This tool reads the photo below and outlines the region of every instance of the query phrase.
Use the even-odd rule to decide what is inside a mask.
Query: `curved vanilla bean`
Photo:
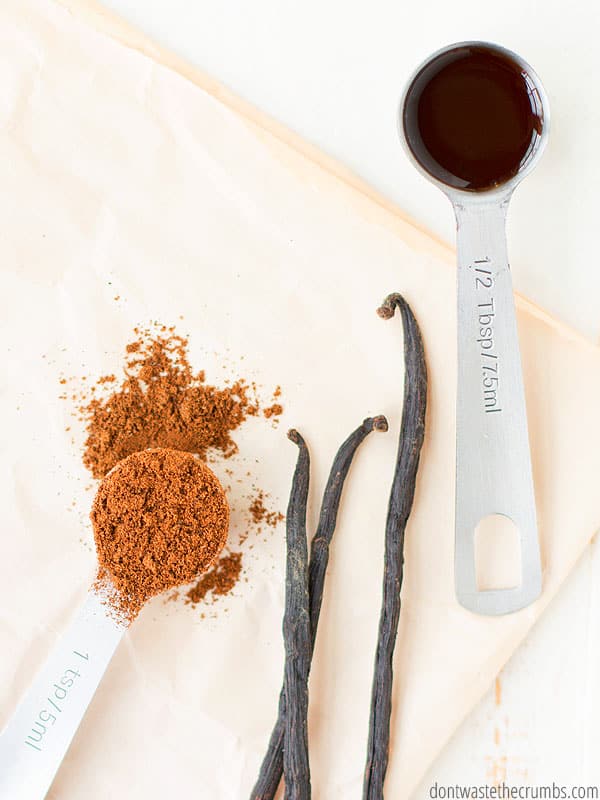
[[[329,557],[329,549],[336,526],[338,512],[344,483],[354,456],[359,446],[369,433],[374,430],[384,432],[388,431],[388,424],[385,416],[380,415],[373,418],[367,418],[342,444],[335,457],[324,492],[317,530],[311,544],[311,554],[309,568],[310,612],[312,649],[314,649]]]
[[[333,462],[324,493],[317,530],[311,544],[311,553],[309,567],[309,600],[311,631],[311,654],[314,649],[328,563],[330,544],[334,534],[343,487],[353,459],[358,447],[372,430],[387,431],[388,425],[384,415],[365,419],[361,425],[353,431],[340,447]],[[285,696],[282,689],[279,701],[278,715],[257,780],[249,800],[274,800],[283,772],[283,754],[285,703]]]
[[[427,376],[422,339],[418,325],[408,304],[400,294],[392,294],[386,298],[378,312],[385,320],[393,317],[396,307],[400,310],[403,322],[405,375],[401,431],[395,472],[389,501],[385,537],[383,594],[372,691],[368,747],[363,789],[363,800],[382,800],[385,776],[388,764],[393,673],[393,656],[400,614],[404,540],[406,524],[412,507],[420,453],[424,437],[427,385]]]
[[[306,517],[310,466],[308,449],[303,439],[297,431],[290,430],[287,437],[299,446],[299,451],[286,518],[286,565],[285,608],[283,626],[285,654],[284,690],[286,710],[284,729],[284,746],[283,765],[285,784],[285,800],[310,800],[311,795],[307,724],[308,704],[308,679],[310,667],[311,645],[308,574],[308,553],[306,527]]]

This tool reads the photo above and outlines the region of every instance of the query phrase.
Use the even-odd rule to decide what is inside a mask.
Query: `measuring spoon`
[[[537,163],[548,137],[549,105],[540,80],[528,64],[509,50],[483,42],[463,42],[438,50],[417,69],[409,81],[399,108],[399,134],[409,157],[419,171],[446,194],[455,209],[458,242],[457,311],[456,505],[455,510],[455,588],[460,605],[478,614],[497,615],[513,612],[532,603],[541,593],[542,579],[526,410],[513,292],[506,244],[505,223],[508,204],[515,188]],[[521,580],[518,586],[480,591],[476,578],[475,533],[479,523],[496,515],[512,520],[518,531],[521,551]]]
[[[209,567],[219,555],[225,543],[229,521],[229,510],[224,492],[215,475],[190,453],[156,448],[134,453],[118,463],[104,478],[99,488],[91,515],[96,546],[105,575],[93,584],[82,607],[34,679],[0,737],[0,800],[42,800],[49,790],[60,765],[114,653],[128,626],[127,608],[119,609],[115,588],[108,578],[114,565],[122,581],[139,580],[138,600],[147,599],[174,587],[173,574],[167,556],[185,557],[185,567],[178,574],[179,583],[189,582]],[[137,533],[126,557],[115,554],[109,542],[122,539],[124,527]],[[164,483],[175,486],[170,497],[165,498]],[[206,505],[212,509],[207,523],[202,512]],[[190,530],[189,519],[197,520],[197,528]],[[143,495],[145,503],[141,509],[136,501]]]

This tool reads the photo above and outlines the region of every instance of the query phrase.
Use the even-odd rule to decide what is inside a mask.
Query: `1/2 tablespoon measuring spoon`
[[[527,63],[509,50],[483,42],[464,42],[441,49],[424,62],[411,77],[400,103],[399,122],[400,137],[414,166],[449,197],[456,215],[458,247],[457,312],[456,506],[455,511],[455,584],[458,601],[466,608],[478,614],[497,615],[513,612],[532,603],[541,593],[542,579],[525,401],[512,285],[506,245],[505,222],[508,205],[514,189],[536,164],[547,140],[549,119],[548,102],[539,78]],[[521,583],[514,588],[478,590],[475,557],[475,532],[478,525],[493,514],[511,519],[518,530],[521,548]]]

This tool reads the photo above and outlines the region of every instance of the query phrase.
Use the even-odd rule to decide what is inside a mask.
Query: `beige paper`
[[[360,796],[382,567],[384,519],[397,442],[403,383],[401,322],[379,320],[374,311],[386,293],[398,289],[409,299],[422,326],[431,380],[426,442],[407,542],[406,578],[396,661],[392,755],[387,787],[389,798],[406,799],[438,751],[542,612],[600,523],[597,479],[600,474],[600,350],[520,298],[519,315],[545,573],[545,594],[537,605],[504,619],[476,618],[455,604],[452,579],[453,533],[455,331],[453,255],[344,173],[209,80],[96,9],[71,2],[69,10],[48,0],[6,0],[0,7],[3,90],[0,100],[0,154],[3,281],[0,318],[5,363],[0,378],[3,557],[0,563],[0,705],[3,723],[82,597],[95,571],[89,526],[90,480],[80,462],[82,432],[67,401],[58,400],[60,373],[97,375],[119,369],[122,350],[134,324],[157,318],[190,334],[193,361],[214,380],[237,371],[270,388],[282,384],[286,413],[279,431],[253,420],[240,431],[236,474],[252,476],[284,508],[296,452],[283,433],[292,424],[306,434],[313,456],[312,527],[329,465],[339,442],[368,414],[388,414],[392,431],[367,439],[352,470],[336,534],[311,684],[310,743],[315,798],[346,799]],[[215,618],[158,600],[143,612],[120,647],[49,795],[62,800],[191,796],[209,800],[244,799],[253,784],[275,714],[282,669],[281,624],[284,544],[282,527],[246,552],[247,579],[232,597],[215,606]],[[249,487],[233,482],[232,500],[239,508]],[[232,536],[238,537],[244,521],[234,515]]]

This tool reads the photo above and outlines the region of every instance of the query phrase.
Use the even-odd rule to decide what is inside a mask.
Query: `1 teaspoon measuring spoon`
[[[188,583],[210,566],[225,544],[229,522],[229,510],[224,492],[214,474],[190,454],[166,449],[153,449],[132,454],[115,466],[100,484],[92,515],[97,552],[104,554],[104,565],[113,580],[119,576],[132,595],[134,584],[143,595],[140,603],[181,583]],[[131,620],[126,616],[127,606],[115,608],[114,585],[98,581],[90,590],[83,605],[68,628],[59,638],[0,735],[0,800],[44,800],[49,789],[112,658]],[[126,523],[141,535],[135,537],[125,556],[112,549],[111,541],[123,539]],[[185,568],[175,573],[169,555],[185,560]],[[166,498],[163,485],[175,485],[174,493]],[[144,507],[137,503],[141,490],[145,496]],[[208,516],[204,517],[203,508],[208,507]]]
[[[512,285],[506,245],[505,224],[508,205],[514,189],[536,164],[548,139],[549,105],[539,78],[527,63],[509,50],[483,42],[466,42],[448,46],[428,58],[411,77],[400,104],[399,125],[401,139],[412,163],[450,198],[456,216],[458,241],[456,467],[455,545],[455,582],[458,601],[466,608],[478,614],[497,615],[513,612],[532,603],[541,593],[542,578],[524,392]],[[475,559],[475,533],[477,525],[494,514],[511,519],[518,531],[521,549],[521,583],[514,588],[478,590]]]

